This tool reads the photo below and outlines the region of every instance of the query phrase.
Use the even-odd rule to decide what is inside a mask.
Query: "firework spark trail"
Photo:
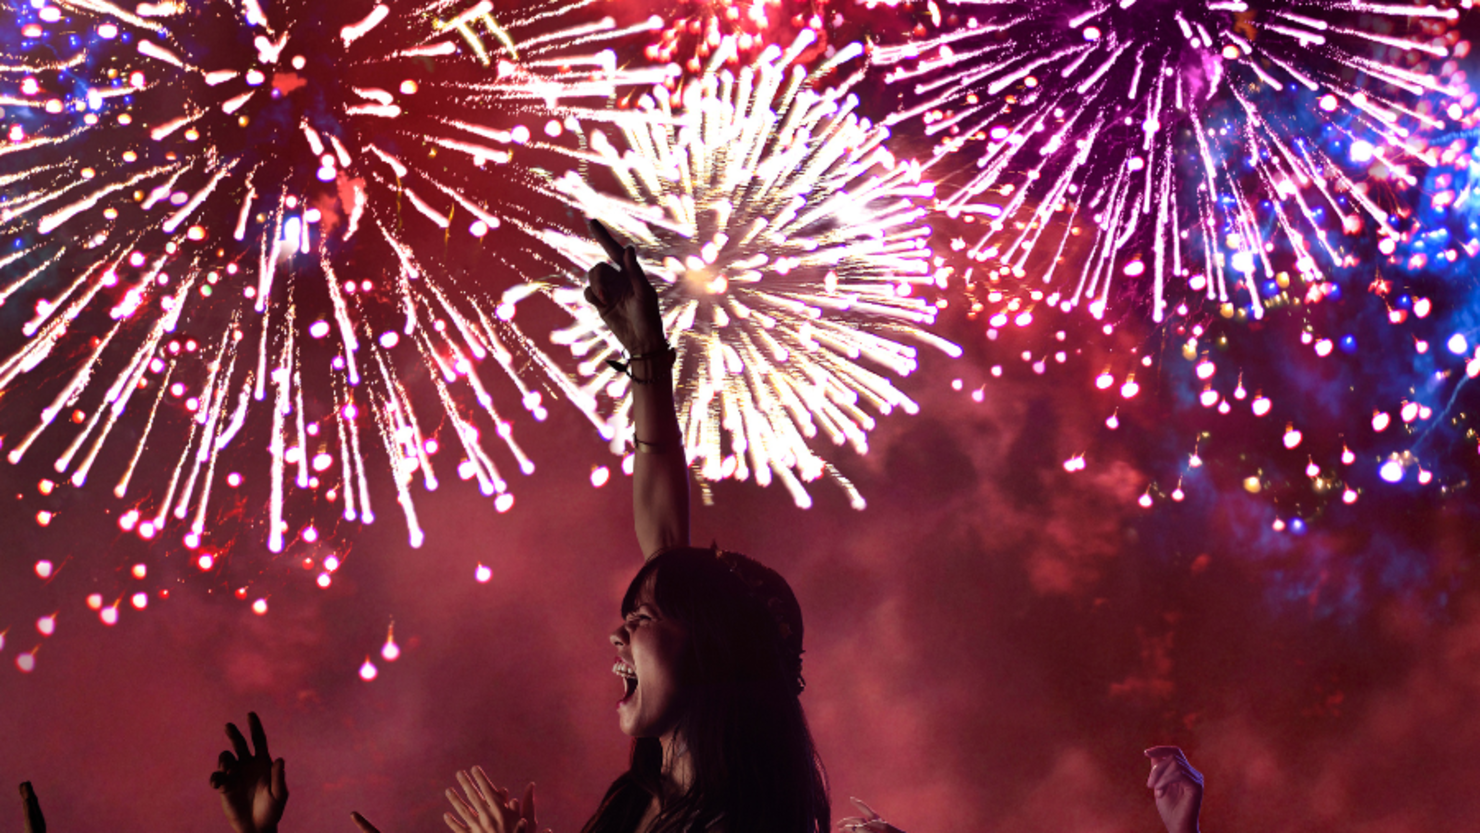
[[[985,226],[972,242],[960,237],[951,244],[988,268],[993,279],[1023,280],[1034,301],[1070,309],[1084,302],[1097,317],[1103,315],[1117,281],[1128,279],[1158,322],[1167,315],[1172,288],[1263,315],[1257,282],[1292,272],[1308,284],[1326,281],[1349,257],[1336,236],[1357,233],[1368,223],[1387,236],[1396,235],[1387,211],[1351,173],[1347,160],[1327,154],[1316,139],[1322,128],[1395,149],[1417,148],[1419,133],[1444,123],[1414,101],[1427,92],[1453,97],[1459,93],[1422,68],[1406,69],[1398,61],[1445,58],[1447,46],[1420,35],[1394,37],[1358,24],[1364,14],[1401,30],[1416,22],[1447,25],[1459,17],[1456,9],[1367,3],[1259,2],[1012,4],[946,0],[930,6],[939,35],[873,50],[874,61],[893,68],[887,79],[910,88],[904,105],[885,124],[918,119],[938,142],[933,167],[960,158],[975,160],[940,203],[950,216]],[[1076,280],[1053,280],[1066,246],[1087,263]],[[1388,61],[1369,58],[1374,46],[1395,55]]]
[[[937,303],[924,297],[943,287],[949,272],[925,242],[931,230],[921,222],[933,187],[913,164],[895,159],[883,145],[889,132],[858,116],[849,81],[817,92],[808,83],[859,56],[855,44],[811,74],[793,62],[812,40],[802,36],[787,52],[773,46],[736,74],[722,68],[735,49],[734,38],[724,40],[701,78],[684,88],[682,109],[674,110],[662,87],[641,99],[637,108],[605,116],[620,133],[617,145],[597,128],[578,157],[610,175],[621,190],[602,190],[572,173],[550,178],[546,191],[580,213],[599,218],[637,249],[658,291],[666,328],[678,352],[680,419],[694,468],[706,480],[755,478],[763,486],[779,478],[800,506],[811,505],[805,484],[825,475],[841,485],[860,509],[863,498],[809,443],[819,435],[863,453],[875,419],[867,412],[916,411],[915,403],[874,367],[903,376],[917,367],[916,342],[957,356],[959,349],[925,330],[935,321]],[[585,271],[605,256],[588,236],[547,228],[534,230],[559,256],[567,281],[548,292],[576,321],[553,337],[571,348],[580,389],[573,397],[620,450],[631,437],[625,379],[606,363],[619,349],[581,294]],[[528,296],[522,289],[505,295],[506,304]]]
[[[531,175],[520,159],[531,132],[520,121],[595,113],[627,89],[660,83],[676,70],[618,68],[612,46],[658,22],[625,27],[583,13],[595,0],[543,4],[507,15],[485,1],[386,2],[337,20],[309,2],[160,4],[129,10],[104,0],[64,0],[42,7],[20,0],[0,0],[13,34],[0,49],[0,88],[6,131],[0,150],[0,265],[13,275],[0,290],[0,304],[20,299],[37,309],[0,362],[0,392],[34,375],[48,405],[37,414],[7,402],[10,463],[47,448],[42,435],[67,433],[54,466],[77,486],[109,461],[104,446],[126,447],[117,496],[148,480],[122,525],[149,539],[179,520],[191,548],[212,532],[213,500],[248,479],[268,503],[266,541],[274,553],[298,536],[313,541],[320,506],[342,500],[345,520],[372,522],[368,479],[377,453],[392,474],[414,545],[423,539],[407,484],[416,470],[433,489],[430,426],[449,418],[466,459],[460,470],[505,510],[511,503],[488,441],[504,444],[525,474],[534,469],[496,408],[478,362],[492,353],[536,420],[546,416],[539,394],[518,377],[525,359],[550,364],[506,317],[488,319],[439,259],[457,230],[470,247],[522,208],[496,186]],[[418,366],[437,379],[424,406],[400,380]],[[153,385],[146,420],[129,419],[131,397]],[[362,447],[359,420],[375,424],[371,445]],[[260,465],[247,479],[234,467]]]

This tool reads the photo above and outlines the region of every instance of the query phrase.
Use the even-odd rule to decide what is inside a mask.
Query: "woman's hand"
[[[656,292],[638,263],[636,250],[630,246],[623,248],[604,225],[595,219],[587,221],[591,231],[612,262],[599,262],[588,271],[585,297],[597,310],[610,330],[631,356],[651,355],[664,349],[667,344]]]
[[[256,752],[252,754],[246,740],[234,724],[226,723],[226,733],[235,751],[223,751],[219,757],[218,770],[210,775],[210,785],[221,794],[223,810],[233,829],[238,833],[275,833],[289,795],[285,781],[285,761],[281,758],[274,760],[270,757],[264,730],[257,715],[249,712],[249,729]]]
[[[494,786],[481,767],[474,767],[471,774],[465,771],[457,773],[457,779],[466,795],[466,799],[452,788],[445,792],[456,813],[444,813],[444,820],[453,833],[534,833],[538,830],[535,815],[533,782],[526,787],[523,800],[511,799],[508,791]]]
[[[46,827],[38,800],[29,782],[22,782],[19,786],[19,792],[23,803],[24,821],[23,833],[45,833]]]
[[[838,828],[846,833],[904,833],[898,829],[892,826],[863,801],[855,797],[849,798],[863,816],[842,818],[838,823]]]
[[[1146,786],[1153,790],[1154,800],[1168,833],[1198,833],[1198,823],[1204,788],[1203,775],[1192,767],[1180,748],[1173,746],[1158,746],[1146,750],[1144,754],[1151,760],[1152,767]]]

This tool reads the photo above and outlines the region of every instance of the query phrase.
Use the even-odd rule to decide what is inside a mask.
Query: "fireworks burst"
[[[893,67],[888,80],[910,86],[909,102],[888,123],[918,118],[937,141],[937,162],[964,153],[976,162],[941,205],[953,216],[984,227],[952,242],[990,270],[991,279],[1019,278],[1031,300],[1069,309],[1085,302],[1101,316],[1118,281],[1127,281],[1158,322],[1168,313],[1168,295],[1184,291],[1261,317],[1265,306],[1255,286],[1266,281],[1320,283],[1352,258],[1341,238],[1374,226],[1381,235],[1397,235],[1390,213],[1400,191],[1417,183],[1412,166],[1435,164],[1419,133],[1445,125],[1445,114],[1417,102],[1423,94],[1458,95],[1429,71],[1427,62],[1446,58],[1454,38],[1434,37],[1459,16],[1455,9],[1362,2],[1075,2],[1046,4],[929,2],[939,35],[874,50],[874,60]],[[1415,157],[1413,165],[1396,165],[1375,182],[1355,172],[1349,156],[1327,152],[1333,140],[1363,144],[1371,153]]]
[[[875,421],[868,411],[917,410],[886,374],[908,375],[917,365],[917,342],[957,355],[958,348],[926,332],[944,301],[927,300],[951,272],[926,244],[931,229],[920,222],[933,189],[915,164],[896,160],[883,145],[889,132],[859,116],[848,84],[815,90],[808,83],[859,56],[854,44],[810,75],[792,62],[812,41],[804,35],[787,52],[773,46],[736,74],[723,68],[735,40],[724,39],[701,79],[684,87],[683,108],[672,110],[661,87],[631,110],[611,113],[620,145],[593,129],[584,158],[620,186],[603,191],[572,173],[552,178],[547,191],[578,212],[600,219],[636,248],[658,291],[667,330],[679,356],[680,420],[696,471],[707,481],[754,476],[762,486],[779,477],[800,506],[811,505],[803,483],[827,475],[843,486],[859,509],[864,501],[847,481],[808,444],[818,434],[863,453]],[[542,238],[560,256],[565,282],[549,293],[576,321],[554,337],[571,348],[581,388],[572,395],[620,449],[630,436],[624,378],[606,365],[619,349],[580,293],[586,269],[605,256],[584,234],[545,229]]]
[[[1480,296],[1473,281],[1480,244],[1476,97],[1457,70],[1446,80],[1463,90],[1458,100],[1433,95],[1457,130],[1427,135],[1422,152],[1435,155],[1399,235],[1353,241],[1360,268],[1350,269],[1302,299],[1271,280],[1259,288],[1267,304],[1299,312],[1254,321],[1245,315],[1206,314],[1161,325],[1130,318],[1111,327],[1056,308],[1040,310],[1020,327],[1004,312],[987,310],[1004,295],[999,285],[967,283],[970,314],[983,320],[996,355],[1014,358],[990,369],[993,376],[1012,373],[1018,356],[1022,374],[1071,373],[1087,378],[1107,418],[1103,446],[1076,451],[1063,465],[1068,472],[1101,466],[1119,442],[1109,432],[1156,435],[1168,453],[1137,502],[1148,508],[1166,499],[1176,503],[1207,487],[1256,495],[1272,504],[1271,531],[1294,534],[1346,524],[1370,502],[1435,501],[1462,494],[1476,478],[1474,380],[1480,376]],[[1331,151],[1344,153],[1375,182],[1408,162],[1403,156],[1347,141]],[[985,391],[962,382],[957,387],[981,401]],[[1458,41],[1453,54],[1465,59],[1470,44]],[[1106,339],[1086,332],[1103,326]]]
[[[146,3],[131,12],[104,0],[6,1],[0,86],[9,142],[0,147],[0,262],[7,272],[0,303],[35,305],[0,369],[0,391],[46,403],[39,415],[29,408],[4,440],[10,463],[56,450],[55,469],[76,486],[106,471],[119,498],[133,497],[119,524],[149,539],[178,521],[187,546],[202,546],[224,492],[247,482],[269,500],[264,538],[275,553],[293,538],[313,542],[327,503],[350,522],[374,520],[369,482],[382,453],[415,546],[423,539],[409,487],[417,473],[434,490],[438,424],[449,428],[461,478],[475,480],[501,511],[513,502],[489,444],[500,444],[522,471],[532,471],[479,372],[498,365],[537,420],[545,416],[538,391],[527,388],[514,370],[516,355],[539,353],[454,276],[481,255],[478,238],[504,224],[509,205],[491,200],[526,168],[513,161],[530,135],[520,119],[548,117],[551,107],[602,106],[626,84],[652,84],[662,73],[619,70],[605,42],[628,35],[609,20],[573,24],[568,15],[588,2],[539,7],[505,19],[487,2],[351,3],[341,19],[317,3]],[[420,403],[404,380],[426,375]]]

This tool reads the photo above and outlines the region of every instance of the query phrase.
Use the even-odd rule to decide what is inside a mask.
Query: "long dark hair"
[[[679,620],[689,631],[689,649],[683,671],[694,693],[678,728],[693,768],[693,781],[687,792],[664,802],[652,828],[655,833],[700,833],[719,819],[726,833],[829,833],[830,813],[825,777],[798,697],[804,685],[801,675],[802,625],[800,609],[786,581],[776,572],[743,555],[713,549],[681,548],[665,551],[649,561],[631,582],[621,605],[624,617],[636,607],[641,593],[651,580],[651,598],[663,615]],[[656,737],[633,740],[629,769],[615,781],[582,833],[633,833],[654,796],[662,797],[662,750]]]

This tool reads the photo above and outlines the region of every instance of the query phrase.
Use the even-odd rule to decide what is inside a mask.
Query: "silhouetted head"
[[[727,833],[825,833],[830,826],[825,782],[800,703],[803,626],[800,608],[787,582],[778,573],[743,555],[714,549],[676,548],[655,555],[635,576],[622,600],[623,624],[611,635],[626,689],[618,710],[621,729],[635,737],[630,770],[615,782],[597,814],[586,827],[587,833],[629,833],[654,795],[661,795],[663,759],[659,738],[667,737],[689,756],[694,781],[686,794],[666,801],[654,831],[699,831],[722,816]]]

